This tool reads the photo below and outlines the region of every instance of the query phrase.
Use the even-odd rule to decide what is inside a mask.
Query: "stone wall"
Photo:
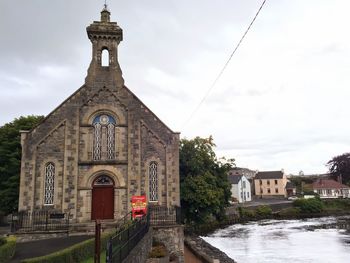
[[[184,242],[186,247],[191,250],[195,256],[199,259],[204,263],[237,263],[237,262],[227,256],[225,253],[214,247],[199,237],[195,236],[186,236]]]
[[[143,238],[136,246],[131,252],[128,256],[123,262],[124,263],[143,263],[147,261],[148,255],[151,250],[152,246],[152,228],[150,228],[148,232]]]
[[[176,258],[178,262],[183,263],[184,261],[184,235],[183,226],[177,225],[173,225],[175,226],[161,226],[153,227],[153,236],[154,240],[161,243],[165,245],[170,256],[170,258]]]

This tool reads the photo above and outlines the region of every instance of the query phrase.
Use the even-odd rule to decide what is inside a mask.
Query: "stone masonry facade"
[[[123,37],[121,28],[114,22],[110,22],[110,12],[105,8],[101,13],[101,21],[95,21],[86,29],[92,44],[92,58],[84,85],[47,116],[40,124],[30,131],[21,131],[22,155],[20,185],[19,210],[32,211],[46,209],[69,213],[74,222],[89,222],[92,218],[93,186],[100,176],[107,176],[113,183],[113,219],[118,219],[131,210],[130,198],[134,195],[145,195],[150,201],[151,177],[156,180],[153,186],[155,198],[149,205],[180,206],[179,179],[179,134],[172,131],[125,86],[118,60],[118,46]],[[94,124],[96,119],[106,120],[99,116],[106,116],[115,122],[106,128]],[[108,66],[103,66],[101,63],[103,51],[108,51]],[[151,176],[150,165],[156,164]],[[48,164],[52,164],[51,171],[48,170]],[[104,149],[108,149],[108,156],[104,153]]]

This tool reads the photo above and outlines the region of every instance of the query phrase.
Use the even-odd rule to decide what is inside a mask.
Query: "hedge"
[[[16,244],[16,237],[12,236],[5,238],[6,242],[1,245],[0,248],[0,262],[6,262],[10,260],[13,256],[15,252]]]
[[[307,199],[301,198],[302,199],[298,199],[293,202],[293,206],[299,208],[301,213],[319,213],[323,211],[324,205],[322,201],[320,199],[316,198]]]
[[[21,263],[70,263],[81,262],[89,258],[94,256],[94,238],[81,242],[72,246],[48,255],[34,258],[22,260]],[[101,235],[101,251],[105,250],[108,239],[115,233],[107,233]]]
[[[258,207],[255,211],[256,215],[260,216],[261,217],[266,217],[272,215],[272,210],[270,206],[266,205],[260,205],[262,206],[258,206]]]

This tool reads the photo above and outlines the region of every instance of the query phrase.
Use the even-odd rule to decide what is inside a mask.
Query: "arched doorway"
[[[109,177],[105,175],[101,175],[94,180],[92,186],[92,211],[91,218],[92,220],[99,219],[114,219],[114,184],[113,180]]]

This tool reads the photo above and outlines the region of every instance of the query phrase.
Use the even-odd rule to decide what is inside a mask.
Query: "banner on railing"
[[[132,218],[134,219],[138,217],[141,217],[147,214],[147,207],[146,196],[144,195],[142,196],[132,196],[131,200],[132,210]]]

